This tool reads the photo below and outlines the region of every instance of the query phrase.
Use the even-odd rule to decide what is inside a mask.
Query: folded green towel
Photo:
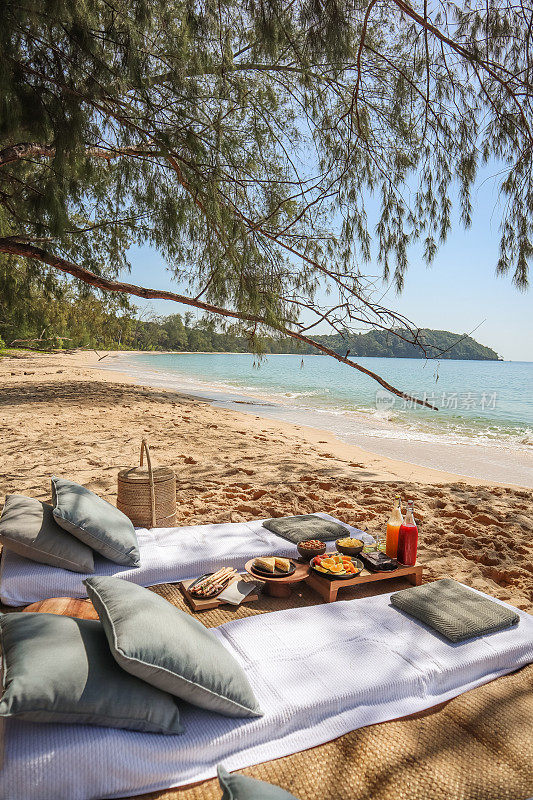
[[[263,526],[279,536],[295,544],[310,539],[318,539],[324,541],[332,541],[338,538],[350,537],[350,533],[347,528],[336,522],[312,515],[298,515],[300,516],[284,517],[270,519],[264,522]]]
[[[435,630],[443,636],[453,642],[458,642],[481,635],[494,632],[519,623],[519,614],[482,596],[451,579],[443,579],[404,590],[391,595],[391,604],[407,614],[416,618]]]

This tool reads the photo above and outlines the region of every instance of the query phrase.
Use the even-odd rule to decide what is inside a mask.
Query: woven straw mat
[[[323,745],[289,756],[242,770],[244,774],[279,785],[301,800],[529,800],[533,795],[533,664],[517,672],[470,691],[440,706],[412,716],[359,729]],[[258,602],[235,609],[226,607],[195,614],[207,627],[217,626],[229,620],[292,607],[314,605],[321,601],[307,586],[299,585],[288,599],[261,596]],[[143,795],[143,800],[220,800],[221,792],[217,780],[210,780],[188,788],[167,790]],[[170,584],[151,588],[179,608],[188,609],[178,588]],[[346,599],[378,593],[375,584],[344,590],[342,597]],[[398,579],[385,582],[382,591],[395,591],[407,585]]]

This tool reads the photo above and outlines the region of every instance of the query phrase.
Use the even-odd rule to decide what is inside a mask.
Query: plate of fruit
[[[356,577],[363,570],[364,566],[359,559],[338,553],[325,553],[327,554],[317,556],[312,559],[310,563],[311,567],[319,574],[332,579],[347,579]]]

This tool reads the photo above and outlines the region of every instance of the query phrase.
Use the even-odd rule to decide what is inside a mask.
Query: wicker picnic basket
[[[140,466],[121,470],[118,475],[118,486],[117,507],[132,521],[135,526],[148,528],[159,527],[170,527],[176,524],[176,479],[174,471],[168,467],[152,467],[149,448],[147,442],[143,438],[140,453]],[[146,454],[146,469],[143,465],[144,454]]]

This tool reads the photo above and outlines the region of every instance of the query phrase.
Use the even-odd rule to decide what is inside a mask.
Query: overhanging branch
[[[54,158],[56,151],[56,147],[35,142],[21,142],[6,147],[0,151],[0,167],[4,166],[22,159],[39,157]],[[159,152],[147,151],[141,147],[134,146],[121,148],[94,146],[86,148],[85,152],[87,156],[110,160],[123,156],[148,156],[153,157],[164,154]]]
[[[280,325],[273,324],[261,317],[215,306],[194,298],[168,291],[148,288],[109,279],[98,275],[72,262],[31,245],[19,242],[13,239],[5,238],[0,240],[0,252],[32,259],[46,264],[83,282],[105,291],[117,292],[141,297],[145,299],[165,299],[198,308],[209,313],[228,318],[264,325],[282,334],[313,347],[317,350],[355,369],[373,379],[389,392],[408,401],[435,410],[439,410],[425,400],[414,397],[398,389],[373,372],[322,344],[302,334]]]

